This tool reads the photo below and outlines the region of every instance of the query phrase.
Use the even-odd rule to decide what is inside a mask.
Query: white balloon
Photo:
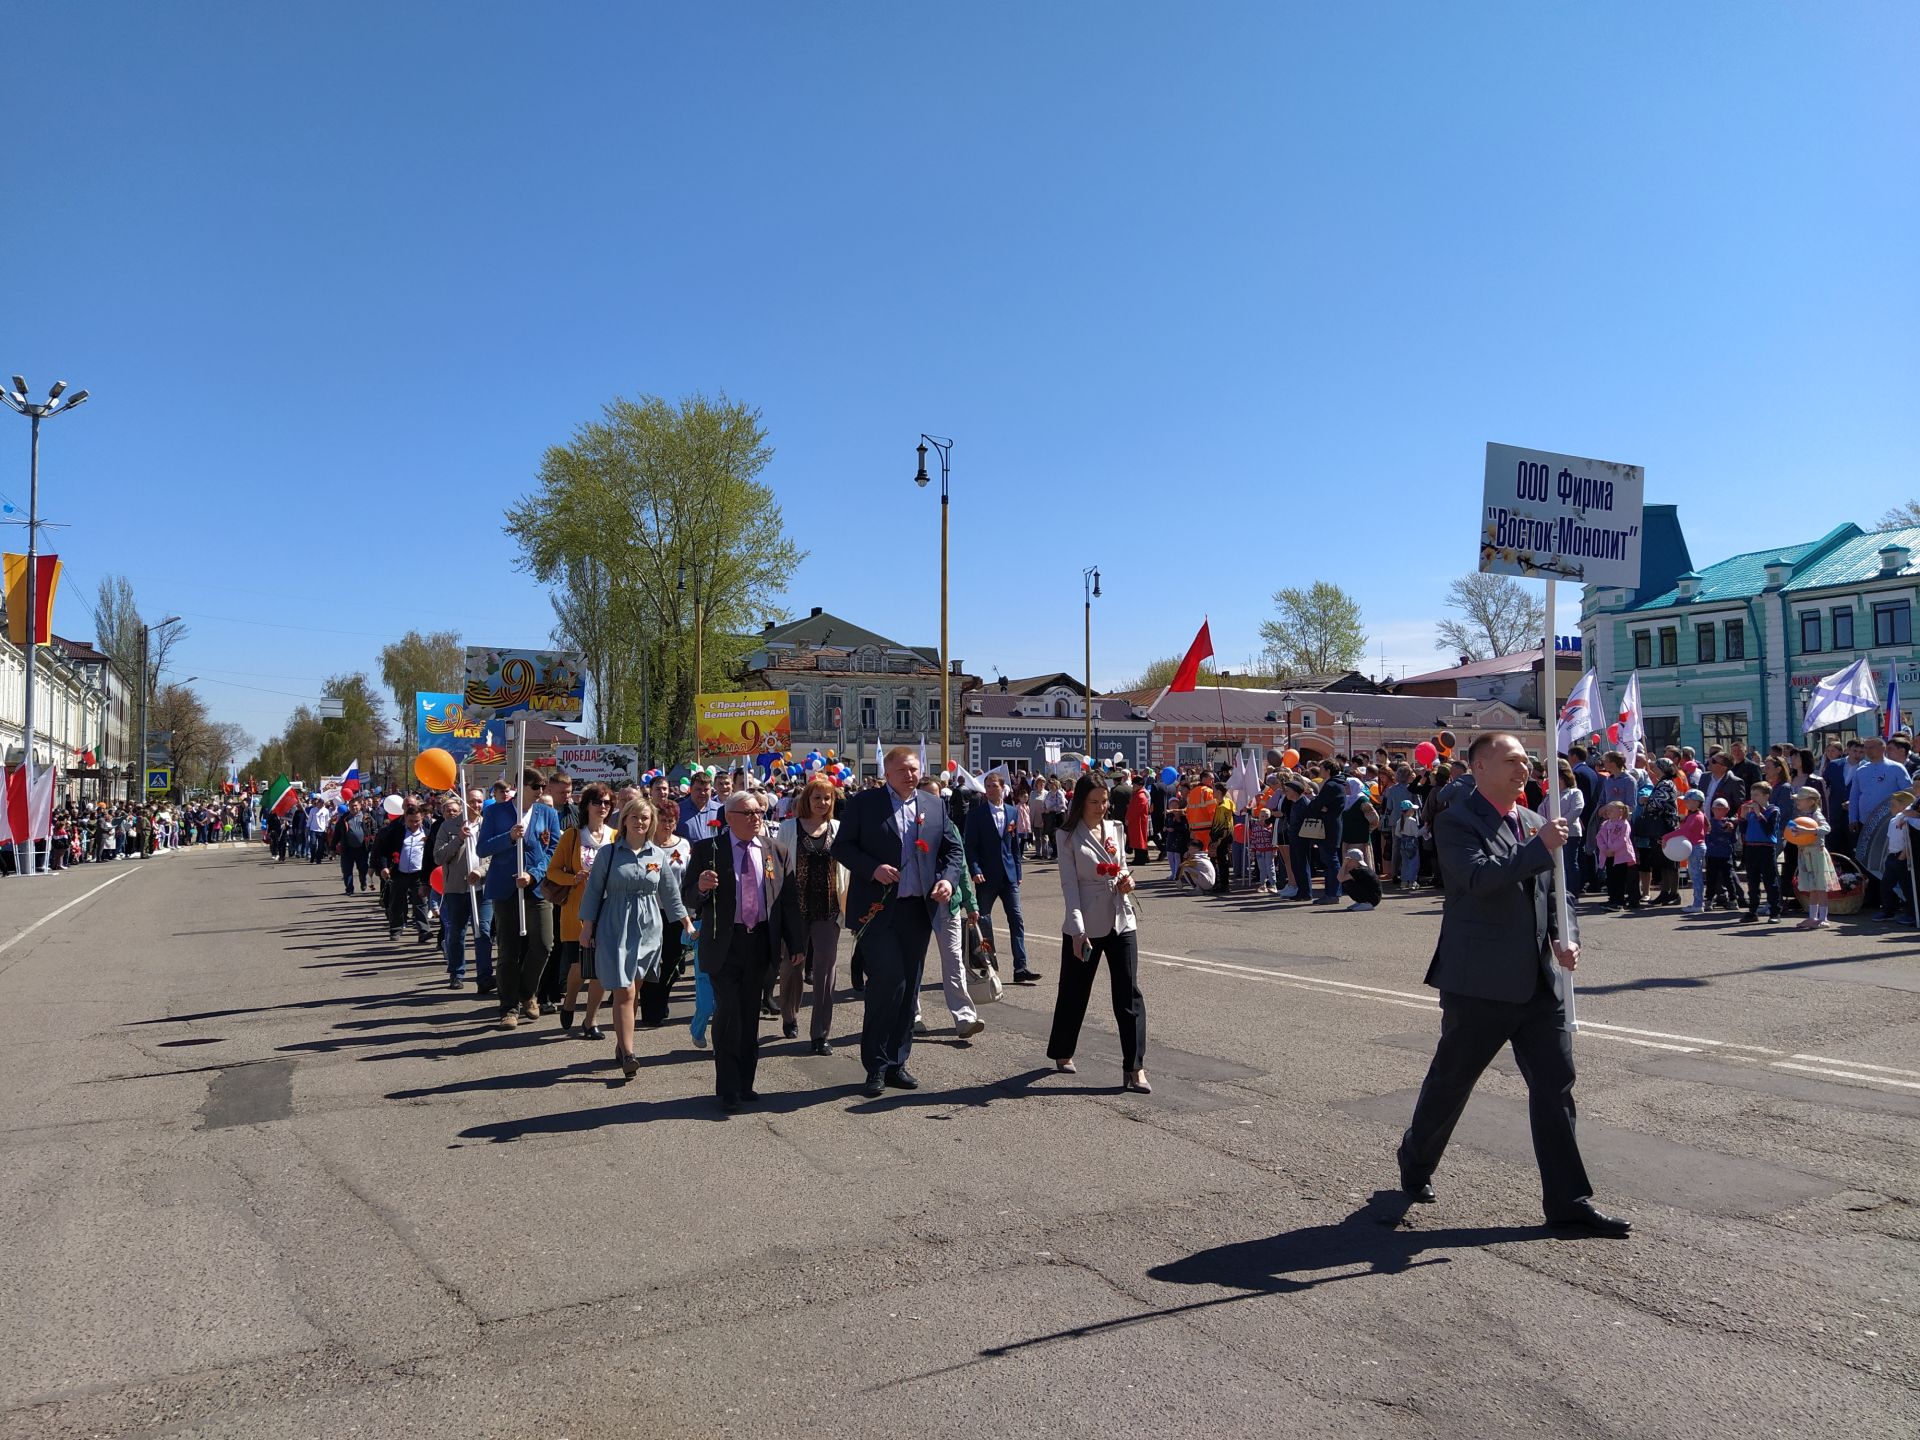
[[[388,795],[383,803],[383,809],[388,816],[399,816],[404,808],[404,801],[400,795]]]
[[[1663,853],[1668,859],[1677,863],[1688,860],[1693,852],[1691,842],[1681,836],[1676,835],[1666,840],[1663,846]]]

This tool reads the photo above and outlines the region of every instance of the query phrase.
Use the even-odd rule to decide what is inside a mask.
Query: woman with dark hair
[[[1135,885],[1128,866],[1123,826],[1107,817],[1109,794],[1105,780],[1094,772],[1081,775],[1060,826],[1059,874],[1064,906],[1061,977],[1047,1053],[1059,1072],[1075,1073],[1073,1058],[1100,957],[1107,959],[1113,1005],[1123,1053],[1123,1086],[1128,1091],[1150,1093],[1144,1065],[1146,1022],[1144,999],[1139,988],[1135,908],[1129,897]]]

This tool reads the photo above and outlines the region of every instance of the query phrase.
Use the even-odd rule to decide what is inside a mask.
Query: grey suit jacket
[[[1524,844],[1515,839],[1508,824],[1476,789],[1441,813],[1434,822],[1434,844],[1445,887],[1442,926],[1425,982],[1445,992],[1521,1004],[1532,997],[1543,973],[1552,981],[1551,940],[1555,934],[1551,889],[1555,857],[1536,836],[1542,817],[1520,806],[1514,810],[1528,838]]]

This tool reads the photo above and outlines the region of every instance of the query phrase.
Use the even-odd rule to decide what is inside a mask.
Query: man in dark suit
[[[1477,737],[1468,753],[1475,789],[1440,814],[1434,824],[1435,849],[1446,882],[1442,928],[1425,983],[1440,989],[1441,1039],[1398,1152],[1402,1189],[1417,1202],[1435,1199],[1429,1182],[1478,1078],[1503,1045],[1510,1044],[1529,1091],[1530,1119],[1547,1223],[1624,1237],[1631,1224],[1597,1210],[1576,1142],[1571,1037],[1553,973],[1553,960],[1570,972],[1578,959],[1577,936],[1557,937],[1551,893],[1557,853],[1568,839],[1564,820],[1544,821],[1519,803],[1531,771],[1526,750],[1510,733]]]
[[[688,912],[700,923],[699,968],[712,982],[715,1006],[711,1029],[717,1096],[728,1113],[759,1097],[755,1088],[761,991],[783,945],[793,951],[804,949],[796,889],[789,884],[780,850],[763,828],[764,794],[746,789],[729,795],[724,807],[724,832],[693,845],[681,885]]]
[[[1023,871],[1015,807],[1007,803],[1005,778],[996,772],[984,777],[985,797],[969,808],[964,833],[966,858],[975,886],[981,928],[989,948],[993,943],[991,912],[996,901],[1004,902],[1013,960],[1013,976],[1018,983],[1035,983],[1040,975],[1029,967],[1019,886]]]
[[[962,875],[963,849],[951,832],[945,802],[917,789],[920,769],[917,753],[902,745],[884,756],[885,785],[848,798],[831,854],[850,874],[845,914],[866,970],[862,1057],[867,1074],[864,1094],[877,1098],[887,1087],[915,1089],[919,1083],[906,1068],[912,1045],[915,1007],[933,927],[934,906],[947,904]]]

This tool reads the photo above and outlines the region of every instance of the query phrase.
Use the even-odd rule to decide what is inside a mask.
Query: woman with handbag
[[[614,839],[600,848],[582,890],[580,946],[592,954],[595,977],[611,994],[616,1040],[616,1057],[628,1080],[637,1072],[639,1063],[633,1052],[636,983],[658,975],[665,924],[678,924],[686,935],[693,930],[666,852],[653,843],[654,815],[649,801],[634,797],[622,808]]]
[[[585,882],[600,848],[614,837],[607,822],[610,798],[604,785],[587,785],[579,807],[580,823],[569,827],[560,838],[539,893],[557,906],[559,938],[556,962],[565,976],[565,993],[558,1010],[563,1031],[572,1032],[577,1000],[587,966],[582,965],[580,937],[581,926],[580,907]],[[604,1038],[594,1021],[604,995],[599,981],[588,974],[588,1003],[580,1037],[591,1041]]]
[[[803,991],[811,984],[813,995],[809,1030],[811,1054],[831,1055],[830,1035],[839,944],[848,878],[846,870],[832,860],[830,850],[840,825],[834,817],[837,788],[822,776],[809,779],[794,802],[793,815],[782,822],[775,837],[789,874],[797,888],[806,949],[786,956],[781,972],[780,1006],[785,1038],[797,1039],[799,1011]]]
[[[1113,1006],[1122,1048],[1124,1089],[1138,1093],[1151,1093],[1144,1067],[1146,1009],[1138,981],[1137,920],[1133,900],[1134,881],[1126,860],[1124,828],[1107,817],[1108,793],[1105,779],[1090,771],[1079,779],[1062,825],[1059,875],[1065,909],[1060,982],[1047,1053],[1059,1072],[1075,1073],[1074,1055],[1100,957],[1107,959]]]

